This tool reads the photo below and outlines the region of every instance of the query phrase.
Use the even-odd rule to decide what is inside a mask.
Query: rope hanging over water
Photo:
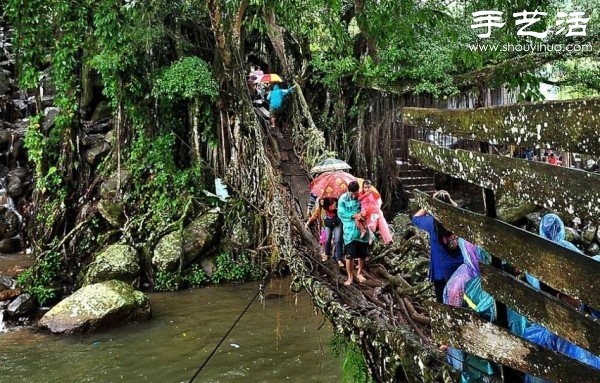
[[[267,285],[269,281],[267,278],[266,282],[260,284],[257,292],[238,317],[229,329],[223,336],[196,372],[189,381],[188,383],[192,383],[214,355],[218,349],[235,327],[256,299],[257,297],[262,296]]]

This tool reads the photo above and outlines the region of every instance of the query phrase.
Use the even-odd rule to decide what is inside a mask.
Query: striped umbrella
[[[310,173],[321,173],[330,171],[347,170],[351,169],[351,166],[349,164],[342,160],[334,158],[326,158],[318,163],[310,169]]]

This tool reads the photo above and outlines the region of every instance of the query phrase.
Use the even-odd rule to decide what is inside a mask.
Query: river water
[[[173,293],[149,293],[154,317],[149,322],[129,324],[116,329],[85,336],[60,336],[23,329],[7,333],[0,333],[0,382],[188,382],[256,293],[257,283],[218,286]],[[340,362],[332,356],[328,344],[333,330],[322,316],[314,313],[309,297],[305,293],[294,294],[289,291],[289,279],[270,282],[264,302],[255,301],[194,381],[212,383],[241,382],[245,383],[272,382],[341,382]]]

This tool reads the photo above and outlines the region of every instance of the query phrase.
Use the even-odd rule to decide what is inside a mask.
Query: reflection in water
[[[188,382],[257,291],[257,283],[213,287],[176,293],[150,295],[154,316],[149,322],[129,325],[113,330],[92,335],[71,337],[32,332],[24,330],[0,334],[0,375],[2,381],[15,382]],[[232,382],[339,382],[341,374],[339,362],[332,357],[327,345],[332,332],[329,326],[318,327],[324,322],[322,317],[314,315],[310,301],[306,294],[296,295],[288,292],[289,280],[271,282],[266,292],[271,294],[262,305],[257,299],[194,381],[196,382],[225,383]]]

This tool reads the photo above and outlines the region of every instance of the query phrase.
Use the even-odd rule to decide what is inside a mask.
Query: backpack
[[[458,241],[459,237],[455,234],[449,231],[440,223],[436,220],[434,224],[435,229],[439,244],[452,256],[455,257],[461,255],[461,252]]]

